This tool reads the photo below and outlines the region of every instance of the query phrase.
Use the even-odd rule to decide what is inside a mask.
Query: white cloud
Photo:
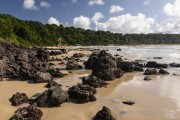
[[[94,12],[94,16],[90,19],[95,23],[104,18],[104,16],[101,12],[97,12],[95,14]]]
[[[23,6],[25,9],[32,10],[37,10],[38,9],[35,5],[35,0],[24,0]]]
[[[79,1],[75,0],[70,1],[73,3],[77,3]]]
[[[55,24],[59,26],[60,24],[60,23],[56,18],[52,17],[50,17],[48,21],[48,24]]]
[[[51,7],[50,6],[50,4],[49,3],[45,1],[41,1],[40,3],[40,7],[47,8]]]
[[[104,1],[102,0],[90,0],[88,3],[89,6],[96,5],[103,5],[104,3]]]
[[[80,17],[75,17],[73,20],[73,26],[77,27],[78,28],[90,29],[90,25],[91,23],[89,18],[87,17],[85,17],[81,15]]]
[[[110,13],[118,13],[124,10],[124,8],[122,8],[122,7],[118,5],[116,6],[117,5],[112,5],[110,8]]]
[[[179,16],[180,18],[180,0],[175,0],[175,2],[173,3],[168,3],[164,6],[163,11],[169,16]]]
[[[151,0],[146,0],[142,3],[145,5],[150,5],[151,4]]]
[[[163,21],[162,21],[156,25],[155,32],[160,33],[165,33],[176,34],[180,34],[180,18],[174,18],[176,17],[172,18],[169,18]]]
[[[149,33],[153,32],[151,26],[155,23],[155,19],[151,18],[146,18],[146,16],[144,14],[140,13],[136,16],[132,16],[131,14],[126,14],[115,17],[110,18],[110,19],[103,23],[100,23],[96,24],[97,29],[99,30],[103,30],[108,31],[120,33]]]

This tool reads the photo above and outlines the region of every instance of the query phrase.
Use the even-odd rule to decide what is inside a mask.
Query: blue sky
[[[149,33],[153,32],[170,33],[180,33],[180,0],[17,0],[13,2],[9,0],[0,0],[0,13],[10,14],[18,18],[25,20],[33,20],[51,24],[58,24],[56,25],[62,24],[67,26],[71,26],[80,27],[85,29],[106,30],[114,32],[129,33]]]

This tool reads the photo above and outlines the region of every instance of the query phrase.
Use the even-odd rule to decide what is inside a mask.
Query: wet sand
[[[42,120],[91,120],[92,118],[104,105],[110,108],[110,109],[117,120],[180,120],[180,76],[172,76],[173,73],[179,73],[179,68],[169,68],[170,75],[164,76],[156,75],[158,76],[151,76],[153,79],[150,81],[143,81],[144,76],[142,72],[127,73],[122,77],[110,82],[107,88],[98,88],[96,96],[98,101],[83,104],[79,104],[71,102],[62,104],[61,107],[49,108],[40,108],[43,112],[43,116]],[[2,81],[0,84],[0,112],[1,120],[6,120],[11,117],[18,107],[13,107],[8,100],[14,93],[19,92],[24,92],[30,97],[35,94],[43,92],[45,89],[44,87],[45,83],[37,84],[28,83],[27,81]],[[69,74],[62,78],[56,78],[55,81],[63,85],[63,89],[66,90],[73,85],[74,85],[82,81],[78,78],[91,74],[91,70],[83,70],[73,71],[70,74],[69,71],[64,70],[62,71]],[[132,106],[121,104],[125,100],[133,100],[136,104]],[[68,56],[71,56],[76,51],[68,53]]]

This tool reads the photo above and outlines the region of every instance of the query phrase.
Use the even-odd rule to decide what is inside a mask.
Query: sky
[[[14,1],[6,0],[0,0],[0,14],[9,14],[14,16],[20,19],[26,20],[30,20],[39,21],[45,24],[54,24],[59,25],[61,24],[65,26],[73,26],[78,28],[98,30],[102,30],[120,33],[161,33],[180,34],[180,0],[18,0]]]

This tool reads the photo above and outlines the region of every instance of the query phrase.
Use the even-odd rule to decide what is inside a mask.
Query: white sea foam
[[[176,58],[180,59],[180,53],[173,53],[171,54],[170,55],[171,58]]]

